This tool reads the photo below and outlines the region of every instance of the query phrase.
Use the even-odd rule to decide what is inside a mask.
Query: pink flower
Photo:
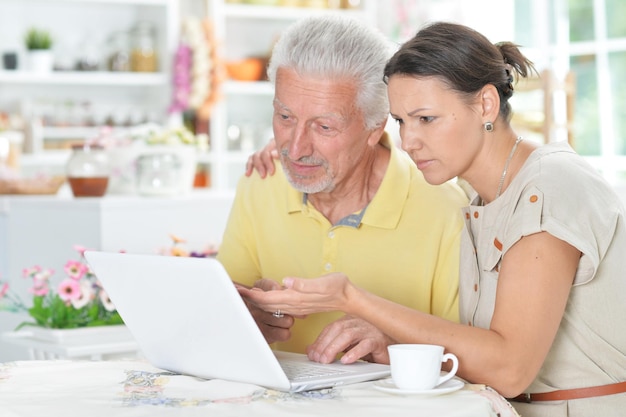
[[[32,277],[30,276],[34,275],[42,270],[43,269],[39,266],[34,266],[30,268],[24,268],[22,272],[22,276],[25,278]]]
[[[23,270],[23,277],[31,277],[33,280],[33,286],[29,290],[29,292],[36,296],[45,296],[49,291],[49,279],[54,273],[54,269],[44,269],[38,266],[34,266]]]
[[[88,271],[87,266],[79,261],[69,260],[64,267],[65,272],[67,273],[69,277],[75,280],[80,280]]]
[[[64,301],[71,301],[77,299],[81,297],[81,290],[79,282],[77,280],[68,278],[62,281],[59,285],[57,290],[60,298]]]
[[[72,306],[76,309],[80,309],[88,305],[95,297],[95,293],[91,283],[86,280],[80,281],[80,292],[79,297],[71,300]]]
[[[44,296],[48,294],[49,290],[49,284],[48,280],[34,280],[33,285],[29,290],[29,292],[36,296]]]
[[[37,271],[31,274],[32,277],[35,282],[47,282],[54,273],[54,269],[46,269],[38,268]]]
[[[4,298],[7,293],[9,289],[9,287],[8,283],[4,282],[0,288],[0,299]]]
[[[100,289],[99,296],[103,306],[106,310],[110,312],[115,311],[115,307],[108,295],[108,294],[104,289]]]
[[[78,252],[81,257],[84,257],[84,252],[89,249],[85,247],[80,245],[75,245],[74,244],[73,249]]]

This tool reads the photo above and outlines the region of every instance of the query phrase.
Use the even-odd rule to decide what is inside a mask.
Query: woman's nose
[[[412,150],[420,149],[423,145],[421,141],[414,135],[412,135],[403,133],[400,135],[401,139],[401,147],[404,151],[408,152]]]

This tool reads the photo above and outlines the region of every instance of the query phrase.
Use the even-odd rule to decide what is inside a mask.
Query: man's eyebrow
[[[339,120],[343,122],[347,119],[346,118],[345,116],[339,113],[333,112],[328,112],[316,116],[316,118],[333,118]],[[287,105],[281,102],[278,98],[274,98],[273,103],[275,107],[279,107],[282,110],[288,111],[290,112],[291,111]]]
[[[285,110],[289,110],[288,106],[281,102],[278,98],[274,98],[273,103],[275,106],[280,107],[280,108]]]

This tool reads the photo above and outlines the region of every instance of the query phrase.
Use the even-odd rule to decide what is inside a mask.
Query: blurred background
[[[0,52],[3,57],[0,77],[0,161],[21,177],[63,174],[72,145],[104,137],[108,147],[128,143],[132,127],[152,123],[164,128],[184,125],[201,138],[196,186],[230,191],[242,170],[245,156],[262,145],[271,135],[269,123],[271,90],[263,81],[263,68],[272,45],[284,27],[296,19],[312,13],[349,13],[380,28],[394,43],[406,40],[423,24],[437,19],[465,23],[486,34],[492,41],[511,40],[522,46],[543,76],[519,88],[514,100],[516,127],[538,141],[567,140],[615,185],[626,181],[626,81],[621,77],[626,67],[626,3],[618,0],[284,0],[128,0],[0,0]]]
[[[626,203],[626,19],[626,2],[620,0],[25,0],[0,0],[0,267],[0,277],[19,294],[27,294],[28,282],[20,277],[22,269],[36,264],[62,272],[66,261],[75,257],[74,245],[100,250],[161,253],[172,245],[172,235],[178,236],[186,249],[198,251],[218,249],[236,185],[250,154],[271,139],[272,90],[264,71],[272,46],[284,28],[296,20],[314,14],[339,13],[358,18],[379,29],[396,45],[410,38],[424,23],[441,20],[463,23],[485,34],[492,42],[514,41],[536,65],[539,75],[515,86],[513,123],[517,132],[536,142],[567,141],[614,186]],[[0,310],[0,332],[13,330],[25,316]],[[0,342],[0,361],[27,356],[24,348]],[[388,132],[397,140],[396,123],[388,123]]]

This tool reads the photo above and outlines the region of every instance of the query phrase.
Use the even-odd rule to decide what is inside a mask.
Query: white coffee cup
[[[444,354],[444,347],[439,345],[417,344],[397,344],[387,346],[390,359],[391,371],[391,376],[394,384],[398,389],[413,390],[430,390],[440,385],[454,377],[458,369],[458,359],[453,353],[448,353]],[[450,360],[453,362],[452,370],[445,375],[441,376],[441,364]]]

